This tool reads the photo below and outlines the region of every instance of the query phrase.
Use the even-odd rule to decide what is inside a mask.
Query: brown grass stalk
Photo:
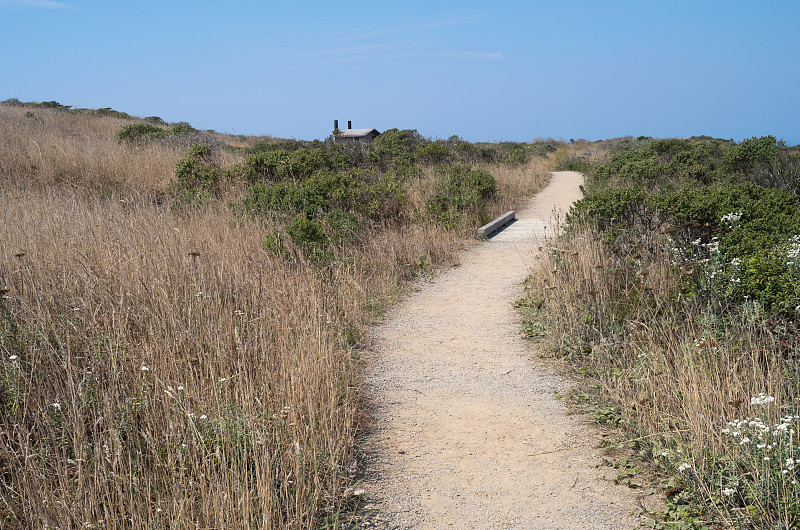
[[[359,422],[360,369],[357,352],[376,313],[399,297],[401,284],[435,264],[446,262],[473,237],[469,227],[453,233],[422,222],[377,228],[350,248],[335,249],[337,258],[321,268],[291,246],[289,259],[264,251],[264,235],[278,228],[277,221],[236,217],[226,203],[242,195],[241,183],[228,183],[223,199],[194,210],[175,211],[160,199],[185,148],[158,141],[142,146],[119,145],[113,136],[126,121],[37,108],[32,118],[22,109],[0,106],[0,408],[0,525],[5,528],[315,528],[334,523],[350,501],[347,492],[356,471],[353,445]],[[492,167],[504,197],[491,207],[500,213],[547,181],[547,161],[536,161],[533,166],[504,171]],[[408,220],[424,203],[425,180],[411,186]],[[229,167],[239,155],[223,155],[222,167]]]

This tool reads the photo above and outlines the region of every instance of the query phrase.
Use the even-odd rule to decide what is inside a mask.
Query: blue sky
[[[800,2],[793,0],[754,1],[703,0],[458,1],[348,2],[184,1],[0,0],[0,99],[51,100],[82,107],[110,107],[143,117],[157,115],[168,121],[187,121],[198,128],[245,134],[267,134],[304,139],[325,138],[336,120],[353,120],[353,127],[414,128],[427,137],[458,135],[473,141],[511,140],[528,141],[538,137],[605,139],[624,135],[665,137],[703,135],[737,139],[772,134],[794,145],[800,141]]]

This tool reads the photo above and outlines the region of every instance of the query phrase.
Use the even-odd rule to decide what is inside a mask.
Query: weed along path
[[[639,522],[633,492],[610,481],[613,470],[599,467],[598,433],[578,416],[568,416],[564,404],[555,399],[556,392],[567,390],[569,383],[537,366],[531,346],[522,339],[513,302],[522,296],[522,284],[540,246],[546,227],[551,230],[553,209],[564,211],[579,197],[580,173],[556,172],[549,186],[535,197],[526,211],[518,212],[518,221],[491,239],[461,254],[460,264],[424,285],[391,311],[375,332],[375,350],[366,354],[366,391],[371,403],[371,422],[361,446],[365,461],[364,496],[367,503],[360,522],[366,528],[575,529],[635,528]]]

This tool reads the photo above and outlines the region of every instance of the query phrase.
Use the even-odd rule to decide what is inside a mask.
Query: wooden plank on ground
[[[509,211],[490,222],[479,228],[477,232],[478,238],[487,238],[515,220],[515,211]]]

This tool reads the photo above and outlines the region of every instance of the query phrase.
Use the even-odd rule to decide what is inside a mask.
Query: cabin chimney
[[[348,129],[352,129],[352,123],[349,119],[348,122]]]
[[[338,120],[334,120],[334,130],[338,130]]]

